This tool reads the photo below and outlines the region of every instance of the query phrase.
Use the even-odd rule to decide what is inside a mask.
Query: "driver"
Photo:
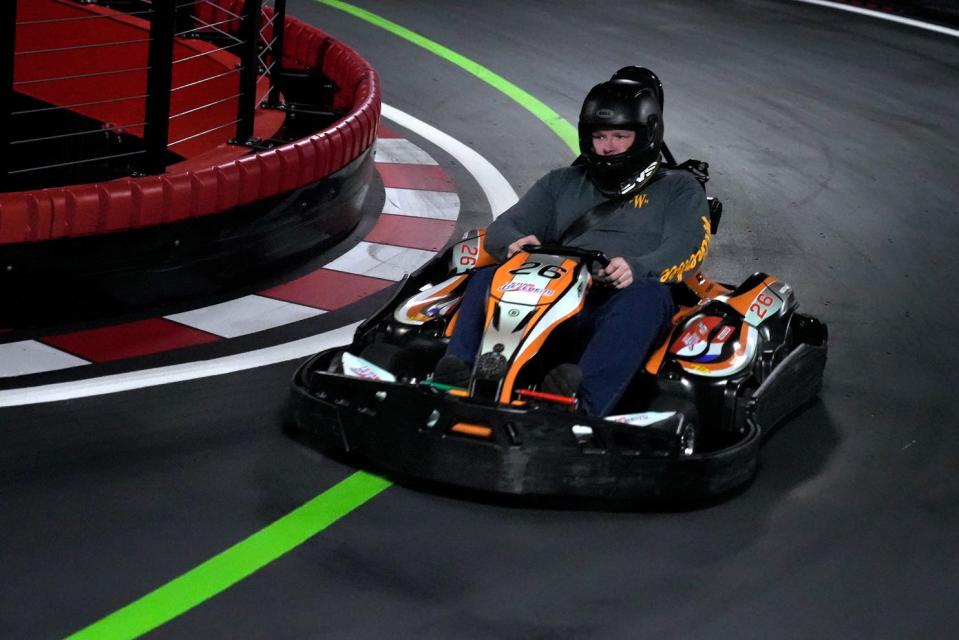
[[[578,128],[581,155],[573,165],[548,172],[514,205],[488,226],[484,247],[498,260],[505,260],[528,244],[558,244],[601,251],[612,257],[608,266],[594,275],[602,285],[591,288],[582,312],[568,321],[569,334],[581,340],[582,354],[577,364],[563,364],[547,374],[542,390],[563,395],[577,394],[588,416],[609,416],[653,345],[671,321],[674,308],[667,282],[681,282],[685,276],[695,272],[707,254],[709,238],[709,212],[704,190],[690,172],[662,168],[663,114],[663,88],[656,75],[643,67],[626,67],[589,91],[581,109]],[[435,368],[434,380],[465,387],[481,341],[487,298],[495,267],[476,270],[468,285],[448,349]]]

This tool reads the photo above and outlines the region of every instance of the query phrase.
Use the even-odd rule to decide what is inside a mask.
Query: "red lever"
[[[566,396],[525,389],[516,390],[517,395],[555,403],[567,406],[574,406],[577,402],[576,397]]]

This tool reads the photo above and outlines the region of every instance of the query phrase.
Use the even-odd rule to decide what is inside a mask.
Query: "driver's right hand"
[[[519,251],[521,251],[523,246],[528,245],[539,245],[543,243],[534,235],[527,235],[516,240],[507,247],[507,258],[510,258]]]

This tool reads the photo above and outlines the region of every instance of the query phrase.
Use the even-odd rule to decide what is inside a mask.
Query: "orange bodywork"
[[[476,437],[489,438],[492,434],[492,429],[487,426],[468,423],[455,423],[451,429],[452,432]]]
[[[464,274],[452,280],[444,287],[435,293],[429,298],[413,306],[408,310],[407,314],[410,319],[424,322],[432,319],[423,312],[456,289],[468,276]]]
[[[452,337],[459,314],[459,309],[451,318],[447,325],[444,333],[445,337]]]
[[[653,375],[658,374],[660,368],[671,341],[673,333],[672,329],[699,310],[699,306],[681,307],[674,315],[671,321],[671,328],[669,332],[663,339],[659,346],[651,353],[647,360],[645,367],[646,371]]]
[[[713,299],[720,295],[724,295],[730,293],[730,289],[713,280],[701,270],[685,278],[683,283],[702,300]]]
[[[750,327],[747,323],[743,323],[740,328],[738,339],[734,353],[728,358],[722,361],[711,363],[681,363],[683,367],[704,372],[726,369],[730,365],[730,361],[741,357],[745,354],[748,347],[748,334]]]
[[[550,307],[549,303],[563,295],[573,283],[578,262],[571,259],[565,259],[559,266],[562,270],[557,278],[547,280],[539,297],[533,315],[524,330],[524,336],[535,327]],[[518,373],[530,358],[537,353],[548,336],[557,325],[579,312],[583,306],[582,299],[578,305],[543,331],[517,355],[504,380],[499,400],[505,403],[511,402],[513,386]],[[535,257],[519,251],[497,271],[494,277],[487,306],[486,325],[487,330],[492,321],[495,304],[502,296],[509,283],[513,281],[512,272],[522,268],[528,261],[535,261]]]
[[[467,236],[452,246],[452,254],[453,268],[460,271],[492,265],[498,263],[497,259],[488,252],[485,247],[485,239],[486,231],[484,229],[467,232]]]
[[[769,276],[761,283],[749,290],[734,297],[727,300],[727,303],[745,317],[749,310],[750,305],[752,305],[756,297],[762,293],[768,286],[776,282],[776,278]]]

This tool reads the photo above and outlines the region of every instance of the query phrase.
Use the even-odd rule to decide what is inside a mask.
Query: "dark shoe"
[[[438,362],[434,370],[433,381],[439,383],[456,387],[467,388],[469,384],[471,373],[471,369],[467,363],[456,356],[447,354],[442,357]]]
[[[582,373],[578,365],[571,363],[565,363],[557,366],[547,373],[543,381],[542,390],[547,393],[564,396],[574,396],[578,391],[582,378]]]

